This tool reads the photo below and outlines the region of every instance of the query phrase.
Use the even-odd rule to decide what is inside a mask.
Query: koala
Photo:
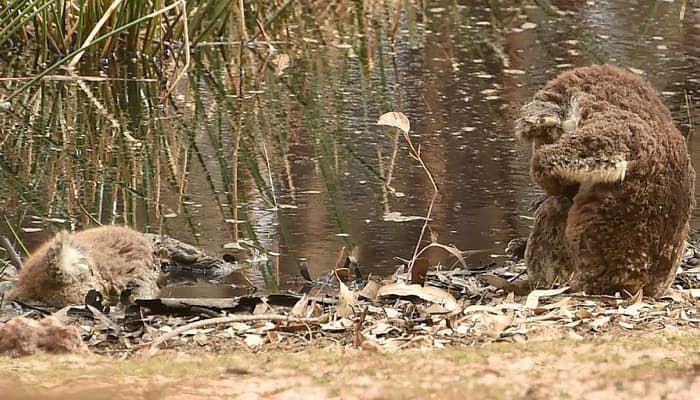
[[[158,292],[158,281],[160,277],[160,266],[154,251],[154,243],[143,234],[126,227],[118,226],[103,226],[72,233],[62,231],[31,254],[24,262],[13,287],[9,289],[6,298],[10,300],[29,301],[37,301],[50,305],[60,307],[73,304],[83,304],[88,291],[93,288],[106,296],[118,296],[126,289],[132,289],[134,297],[153,298]]]
[[[521,108],[521,114],[515,124],[516,137],[531,143],[530,178],[549,195],[537,210],[525,253],[528,275],[532,287],[548,287],[558,282],[592,294],[611,294],[625,290],[633,294],[641,288],[646,296],[660,297],[672,283],[683,253],[694,201],[695,172],[691,164],[684,138],[674,125],[670,113],[649,83],[628,71],[609,65],[592,65],[563,72],[535,93],[533,100]]]

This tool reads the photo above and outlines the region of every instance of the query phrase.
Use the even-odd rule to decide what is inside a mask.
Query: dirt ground
[[[273,351],[254,353],[241,348],[217,354],[204,353],[193,348],[187,351],[164,350],[154,357],[138,356],[125,360],[91,354],[54,356],[40,355],[17,359],[0,358],[0,392],[4,400],[25,399],[63,399],[128,398],[193,400],[219,398],[242,399],[387,399],[423,398],[462,399],[697,399],[700,392],[700,330],[682,331],[662,331],[618,338],[564,339],[518,343],[495,343],[473,346],[454,346],[443,349],[426,349],[416,348],[387,353],[371,348],[361,350],[332,346],[321,349],[309,348],[301,352]]]

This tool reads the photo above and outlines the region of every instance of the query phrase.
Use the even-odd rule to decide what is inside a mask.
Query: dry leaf
[[[558,289],[544,290],[535,290],[530,293],[527,298],[525,305],[526,308],[534,309],[538,307],[539,298],[544,297],[554,296],[563,293],[569,289],[568,285],[567,287],[563,287]]]
[[[251,348],[262,346],[265,342],[265,338],[259,335],[253,334],[249,334],[247,335],[246,335],[244,340],[245,340],[246,345]]]
[[[403,282],[398,282],[382,286],[377,293],[378,297],[395,296],[403,297],[414,296],[430,302],[436,303],[441,305],[451,312],[458,311],[459,307],[455,298],[448,292],[442,289],[432,286],[408,285]]]
[[[257,333],[259,334],[276,329],[278,327],[277,326],[274,322],[270,321],[260,321],[256,323],[251,328],[251,333]]]
[[[336,307],[336,310],[339,316],[349,318],[354,315],[354,310],[352,306],[355,304],[355,298],[352,293],[348,288],[343,282],[339,281],[339,288],[338,303]]]
[[[425,280],[430,264],[428,260],[423,258],[417,258],[414,262],[411,268],[411,284],[417,284],[422,286],[424,284]]]
[[[486,282],[490,285],[495,287],[515,294],[521,296],[527,295],[530,291],[529,292],[529,287],[521,287],[511,282],[504,278],[497,276],[489,274],[481,274],[476,277]]]
[[[209,336],[202,332],[199,332],[193,336],[193,341],[199,345],[203,346],[207,344],[209,340]]]
[[[618,324],[624,328],[631,330],[635,329],[635,326],[636,325],[621,321],[618,321]]]
[[[358,295],[363,297],[369,300],[377,300],[377,293],[381,285],[375,281],[370,280],[363,289],[358,292]]]
[[[354,326],[354,322],[346,318],[340,318],[342,319],[330,321],[327,323],[320,325],[321,329],[325,331],[336,332],[341,332],[346,330]]]
[[[253,311],[253,315],[259,315],[264,314],[270,312],[270,307],[267,303],[263,302],[262,303],[258,303],[255,307]]]
[[[455,256],[459,261],[465,269],[468,269],[466,262],[462,255],[462,251],[457,248],[458,247],[453,246],[449,246],[438,243],[431,243],[422,249],[421,249],[417,256],[420,256],[423,252],[429,248],[433,247],[437,247],[442,249]]]
[[[646,308],[650,308],[652,307],[648,304],[644,303],[640,301],[641,302],[636,302],[633,304],[627,307],[622,310],[622,314],[633,317],[636,317],[640,315],[640,311],[641,311]]]
[[[401,129],[404,133],[409,133],[410,129],[410,123],[407,117],[401,112],[390,112],[384,114],[380,116],[377,122],[377,125],[382,125],[395,127]]]
[[[423,216],[404,216],[399,212],[388,212],[383,215],[383,220],[389,222],[406,222],[418,220],[423,220],[427,219]]]
[[[369,334],[376,336],[384,336],[392,332],[400,333],[401,331],[400,329],[386,322],[382,322],[377,323],[374,327],[369,328]]]
[[[587,310],[583,309],[579,309],[575,314],[575,319],[580,320],[590,318],[594,317],[593,316],[591,312]]]
[[[489,315],[487,316],[490,320],[491,329],[490,329],[485,333],[491,337],[496,338],[500,337],[500,334],[513,323],[514,319],[514,312],[512,311],[504,315]]]
[[[298,300],[290,312],[290,315],[302,317],[305,317],[307,313],[308,303],[308,295],[304,294],[301,299]]]
[[[336,274],[339,279],[344,282],[348,282],[350,279],[350,270],[347,268],[336,268],[335,271]]]
[[[448,310],[444,307],[438,304],[433,303],[428,307],[425,310],[426,313],[431,314],[446,314],[450,312],[449,310]]]
[[[607,324],[611,319],[609,316],[605,316],[596,319],[589,324],[592,329],[598,329],[603,326]]]
[[[248,324],[240,322],[234,322],[230,324],[229,323],[229,327],[239,333],[246,332],[251,328]]]

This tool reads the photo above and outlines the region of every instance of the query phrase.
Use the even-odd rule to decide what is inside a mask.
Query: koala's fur
[[[155,255],[152,241],[143,234],[126,227],[116,226],[102,226],[72,233],[61,232],[40,247],[24,262],[13,288],[8,291],[7,298],[11,300],[36,301],[59,307],[71,304],[84,304],[85,297],[90,289],[95,289],[105,296],[118,296],[126,289],[132,289],[134,297],[153,298],[158,292],[157,282],[160,275],[159,263]]]
[[[673,124],[669,111],[661,102],[651,85],[634,74],[610,65],[593,65],[564,72],[547,83],[521,111],[521,116],[516,123],[516,136],[531,142],[533,147],[530,169],[532,180],[551,196],[536,210],[534,226],[529,238],[525,256],[530,282],[533,287],[546,287],[556,283],[569,283],[576,289],[599,294],[610,294],[622,290],[634,292],[641,288],[646,296],[661,296],[672,282],[684,251],[690,216],[694,205],[695,172],[689,158],[684,138]]]
[[[82,340],[80,333],[76,327],[63,325],[55,316],[48,316],[39,321],[21,316],[16,316],[0,327],[0,355],[7,355],[11,357],[18,357],[43,352],[55,354],[64,353],[83,353],[88,351],[87,347]]]

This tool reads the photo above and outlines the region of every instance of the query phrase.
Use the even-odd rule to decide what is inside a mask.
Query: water
[[[192,67],[164,107],[158,106],[159,82],[132,78],[156,78],[151,65],[126,61],[89,72],[127,79],[86,82],[83,89],[73,82],[46,81],[40,99],[24,98],[26,107],[13,106],[34,128],[18,128],[18,120],[2,114],[2,169],[0,209],[15,226],[44,229],[40,232],[22,231],[20,236],[30,249],[57,228],[88,222],[87,213],[104,222],[128,223],[145,230],[165,232],[214,254],[233,253],[222,246],[244,236],[269,255],[271,264],[247,271],[248,279],[269,289],[294,286],[298,262],[306,260],[313,277],[324,274],[334,265],[341,246],[356,256],[364,274],[386,275],[395,271],[393,256],[411,258],[423,221],[393,222],[383,219],[391,211],[406,216],[425,216],[432,193],[431,184],[417,162],[409,157],[406,142],[396,131],[374,125],[381,113],[401,109],[411,121],[411,135],[440,188],[423,245],[433,233],[441,243],[452,244],[463,250],[483,250],[468,258],[471,264],[489,264],[511,238],[527,236],[531,222],[528,207],[539,192],[527,175],[528,150],[511,134],[518,109],[543,84],[562,70],[595,62],[609,62],[635,69],[651,81],[671,110],[676,124],[687,137],[692,159],[700,154],[693,124],[698,122],[700,9],[694,2],[598,1],[557,1],[553,9],[538,1],[519,9],[504,1],[492,9],[477,4],[420,11],[414,8],[404,13],[393,52],[386,26],[338,36],[328,46],[305,40],[277,46],[278,53],[289,55],[291,62],[282,74],[262,68],[262,57],[246,62],[242,79],[236,58],[223,59],[222,53],[238,54],[238,48],[199,47]],[[28,70],[13,65],[3,76],[26,76]],[[179,296],[215,291],[202,283],[198,292],[172,291]],[[429,255],[433,262],[451,262],[439,250]],[[16,82],[5,81],[1,93],[17,87]],[[696,211],[691,226],[700,229],[700,211]],[[18,131],[26,135],[22,140],[7,139]],[[40,139],[43,133],[56,141]]]

